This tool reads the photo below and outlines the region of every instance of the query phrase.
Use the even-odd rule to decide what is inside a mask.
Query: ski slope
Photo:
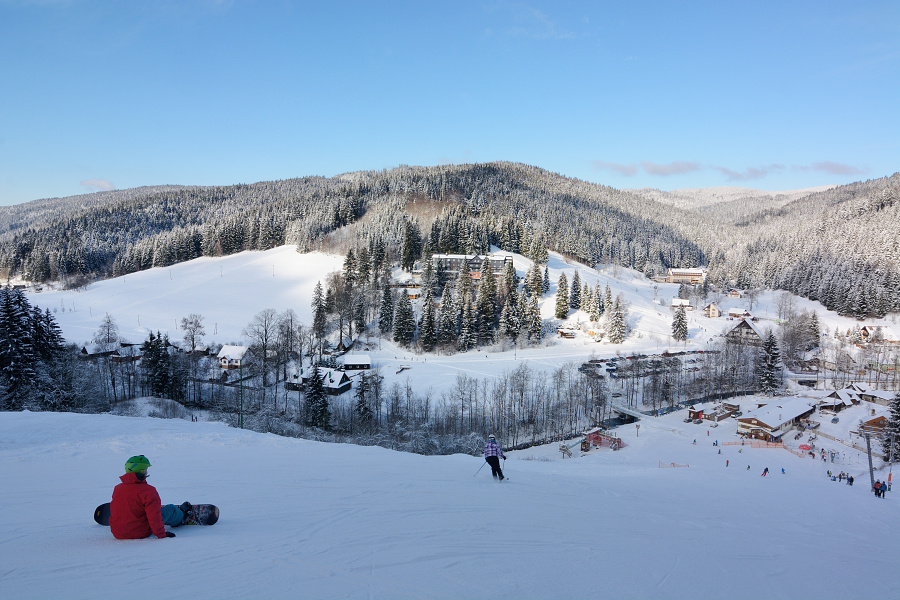
[[[705,427],[681,423],[684,411],[619,429],[628,446],[618,452],[596,449],[563,461],[556,445],[510,453],[504,467],[510,481],[495,483],[479,458],[461,455],[424,457],[377,448],[297,440],[229,428],[219,423],[54,413],[0,413],[0,597],[12,599],[192,598],[537,599],[586,597],[728,599],[755,598],[892,598],[896,593],[894,573],[900,552],[892,536],[900,524],[895,496],[880,501],[868,492],[861,461],[835,466],[784,451],[712,446],[713,439],[734,439],[733,419],[706,435]],[[119,541],[91,519],[94,506],[108,500],[129,455],[145,453],[153,464],[149,480],[168,502],[213,502],[221,508],[221,521],[211,528],[181,527],[175,539]],[[825,478],[826,467],[855,473],[858,484],[852,487]],[[659,463],[690,464],[688,468],[659,468]]]

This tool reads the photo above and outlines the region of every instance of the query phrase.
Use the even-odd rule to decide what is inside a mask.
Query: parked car
[[[690,423],[694,420],[692,418],[688,417],[687,416],[684,420],[685,423]]]
[[[702,424],[703,422],[703,420],[698,418],[696,420],[695,418],[693,422],[696,424]]]
[[[709,425],[709,427],[713,428],[718,427],[718,423],[716,422],[710,422]]]
[[[832,424],[833,423],[838,423],[839,421],[839,417],[836,416],[831,419]]]

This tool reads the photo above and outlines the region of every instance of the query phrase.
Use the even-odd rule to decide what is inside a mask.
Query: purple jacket
[[[492,440],[487,440],[489,441],[485,444],[484,455],[485,459],[490,456],[498,456],[504,459],[506,458],[496,441]]]

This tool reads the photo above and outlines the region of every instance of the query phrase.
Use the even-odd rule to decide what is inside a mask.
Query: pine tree
[[[367,372],[363,372],[356,383],[354,396],[356,401],[354,408],[357,419],[364,425],[371,423],[374,416],[369,400],[371,389],[371,377]]]
[[[395,306],[395,310],[393,320],[393,341],[400,343],[403,347],[409,347],[413,340],[415,335],[415,321],[412,306],[408,294],[404,293],[400,296]]]
[[[474,312],[470,300],[465,300],[462,307],[459,332],[457,343],[458,350],[465,352],[475,347],[476,337],[475,327],[476,327]]]
[[[548,266],[545,266],[542,283],[542,293],[546,294],[550,290],[550,286],[549,271]]]
[[[573,276],[569,301],[570,308],[574,310],[579,310],[581,307],[581,282],[578,270],[576,270]]]
[[[389,283],[385,283],[383,291],[379,317],[379,327],[383,335],[392,331],[394,308],[394,304],[392,291]]]
[[[330,425],[330,413],[327,395],[323,384],[324,370],[317,366],[313,366],[308,382],[306,386],[305,397],[306,404],[305,409],[306,414],[305,425],[309,427],[315,427],[327,430]]]
[[[882,451],[887,460],[891,460],[896,461],[900,460],[900,391],[898,391],[895,396],[890,402],[886,425],[882,439]]]
[[[441,306],[437,337],[437,343],[442,346],[448,347],[455,342],[457,334],[457,321],[458,309],[453,298],[450,283],[445,284],[441,299]]]
[[[494,320],[496,299],[496,286],[491,265],[489,260],[486,256],[482,262],[479,283],[478,296],[476,308],[477,312],[477,341],[480,346],[492,343],[493,339]]]
[[[766,394],[771,396],[779,389],[780,385],[781,362],[780,353],[777,340],[773,332],[769,331],[765,339],[758,359],[757,368],[758,384],[761,391]]]
[[[589,317],[592,322],[599,322],[601,317],[602,312],[600,308],[600,303],[599,290],[590,291],[589,303],[588,307]]]
[[[556,297],[555,317],[559,319],[564,319],[568,316],[569,306],[569,301],[568,284],[565,273],[561,273],[558,282],[558,287]]]
[[[507,299],[500,314],[499,325],[498,327],[500,335],[507,339],[515,340],[518,335],[518,320],[515,314],[515,309],[511,304],[509,299]]]
[[[0,294],[0,384],[4,388],[0,408],[7,410],[22,410],[30,393],[30,389],[36,382],[37,374],[35,370],[37,359],[30,335],[29,312],[30,307],[24,294],[19,290],[1,289]]]
[[[626,330],[624,309],[618,296],[607,315],[607,337],[611,343],[618,344],[624,342],[626,335]]]
[[[422,315],[419,328],[420,332],[420,342],[423,349],[427,352],[431,352],[434,348],[437,342],[437,326],[435,310],[431,290],[426,287],[423,303]]]
[[[683,342],[687,340],[688,332],[688,327],[686,314],[684,306],[679,306],[676,310],[672,325],[672,335],[674,339],[679,342]]]
[[[409,221],[405,221],[400,255],[401,264],[401,268],[407,271],[411,271],[422,250],[422,245],[421,234],[418,227],[413,223]]]
[[[529,303],[525,319],[527,324],[528,339],[534,343],[540,342],[543,334],[543,324],[537,299],[537,297],[532,296]]]
[[[819,345],[821,335],[820,326],[817,314],[814,310],[811,316],[809,326],[809,332],[814,342],[815,346]]]
[[[503,289],[502,293],[504,298],[507,298],[510,294],[515,292],[518,288],[519,278],[516,272],[515,267],[512,261],[506,261],[502,278],[503,280]]]
[[[326,309],[326,305],[321,282],[317,282],[313,292],[312,303],[313,321],[312,328],[314,336],[321,342],[325,338],[327,322]]]

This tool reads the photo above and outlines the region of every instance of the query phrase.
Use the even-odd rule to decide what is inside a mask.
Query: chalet
[[[344,371],[320,367],[317,370],[326,392],[328,395],[337,396],[342,394],[350,390],[352,385],[350,378]],[[306,369],[305,374],[301,374],[302,383],[306,384],[309,383],[313,370],[311,369]]]
[[[732,289],[728,292],[727,297],[729,298],[738,299],[742,298],[742,294],[739,290],[735,289]]]
[[[347,354],[343,356],[343,365],[344,369],[349,371],[354,370],[367,370],[371,369],[371,357],[367,354]]]
[[[837,411],[859,404],[861,399],[857,392],[846,388],[844,389],[831,391],[819,397],[817,405],[822,408],[828,408]]]
[[[736,318],[751,318],[751,313],[745,309],[737,308],[733,308],[728,310],[728,316],[733,319]]]
[[[769,441],[779,441],[783,435],[802,419],[806,418],[814,412],[814,404],[807,399],[784,399],[783,401],[766,404],[738,418],[737,433],[746,435],[753,438]]]
[[[706,278],[707,273],[705,269],[699,268],[668,268],[665,282],[671,283],[698,284],[703,284]]]
[[[688,299],[676,298],[671,298],[671,309],[675,310],[680,307],[683,307],[685,311],[692,311],[693,309]]]
[[[558,328],[558,333],[559,337],[567,339],[576,339],[576,332],[574,329],[566,328]]]
[[[846,389],[855,392],[861,400],[883,405],[888,405],[896,396],[894,392],[881,390],[875,390],[863,383],[851,383]]]
[[[86,347],[82,347],[82,348],[79,354],[79,358],[89,360],[95,360],[101,358],[105,358],[114,356],[118,356],[118,350],[115,349],[107,351],[99,351],[95,352],[89,351]]]
[[[763,342],[763,338],[761,334],[749,320],[742,319],[737,325],[725,334],[726,342],[738,344],[743,344],[757,346],[761,346]]]
[[[718,306],[714,303],[710,303],[705,307],[703,309],[703,313],[705,317],[712,318],[716,318],[720,317],[722,313]]]
[[[863,435],[867,434],[874,435],[883,435],[887,427],[887,416],[884,414],[876,416],[870,416],[870,418],[860,420],[858,428],[858,432]]]
[[[229,345],[224,345],[220,350],[217,356],[220,367],[224,369],[240,368],[244,357],[249,348],[245,346]]]
[[[481,268],[485,255],[434,254],[433,253],[432,258],[435,268],[442,268],[445,274],[449,277],[453,278],[458,277],[459,273],[467,269],[471,278],[476,279],[480,277]],[[507,263],[512,264],[512,256],[499,256],[491,254],[487,256],[494,276],[498,277],[505,271]]]

